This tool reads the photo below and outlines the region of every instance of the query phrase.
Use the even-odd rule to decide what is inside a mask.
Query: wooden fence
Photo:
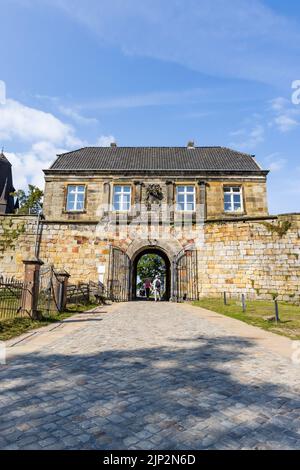
[[[69,274],[64,271],[56,272],[53,266],[46,266],[39,260],[24,261],[25,267],[24,278],[26,282],[0,277],[0,319],[13,318],[19,316],[29,316],[33,318],[38,318],[42,316],[50,316],[64,310],[68,304],[87,304],[92,302],[99,303],[105,303],[106,291],[103,284],[91,282],[74,285],[68,283]]]
[[[106,291],[104,285],[101,283],[95,283],[91,281],[89,283],[69,284],[67,287],[67,304],[87,304],[91,302],[95,302],[99,303],[103,302],[106,297]]]
[[[43,266],[40,270],[36,271],[31,277],[31,281],[26,283],[12,278],[5,278],[0,275],[0,319],[7,319],[22,316],[36,318],[43,316],[50,316],[60,311],[64,310],[66,303],[66,279],[67,273],[56,273],[53,266]],[[26,272],[25,268],[25,280],[26,278]]]

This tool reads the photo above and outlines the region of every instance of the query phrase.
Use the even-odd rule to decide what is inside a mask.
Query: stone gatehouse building
[[[175,211],[196,212],[198,206],[203,211],[200,216],[208,220],[246,216],[251,217],[268,215],[266,192],[266,177],[268,172],[261,169],[254,157],[225,148],[217,147],[206,148],[202,147],[194,147],[191,142],[187,148],[162,147],[132,148],[117,147],[114,143],[111,147],[86,148],[60,155],[49,170],[45,170],[45,187],[44,214],[47,220],[66,220],[89,221],[98,219],[97,209],[102,205],[107,205],[107,210],[134,213],[137,204],[146,204],[147,188],[148,184],[158,184],[162,192],[162,203],[177,205]],[[184,205],[184,198],[189,205]]]
[[[225,291],[237,295],[244,293],[253,298],[269,298],[276,293],[284,300],[299,299],[300,215],[272,216],[268,214],[266,183],[268,171],[262,169],[253,156],[222,147],[195,147],[191,141],[186,147],[118,147],[115,143],[108,147],[89,147],[59,155],[51,167],[45,170],[44,220],[38,224],[36,216],[12,217],[14,225],[24,225],[24,231],[13,246],[9,247],[0,258],[0,272],[18,277],[22,276],[22,260],[36,254],[46,263],[65,269],[72,275],[72,282],[99,281],[104,283],[115,300],[135,299],[137,262],[145,253],[157,253],[164,259],[167,268],[166,299],[195,299],[201,296],[219,296]]]

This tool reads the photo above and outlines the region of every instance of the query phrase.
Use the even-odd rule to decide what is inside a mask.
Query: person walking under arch
[[[152,285],[150,279],[146,279],[144,285],[147,300],[149,300],[150,296],[151,289]]]
[[[158,275],[156,275],[152,285],[153,285],[154,297],[155,301],[160,301],[161,299],[161,283],[160,279]]]

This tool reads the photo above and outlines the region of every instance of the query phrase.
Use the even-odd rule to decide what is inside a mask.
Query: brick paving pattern
[[[70,322],[82,322],[82,327],[64,335],[33,352],[24,353],[12,358],[6,366],[0,366],[0,449],[229,449],[300,449],[300,369],[288,360],[254,343],[251,339],[232,335],[230,331],[201,317],[199,311],[177,304],[167,303],[137,302],[120,304],[116,307],[106,307],[88,318],[83,315],[73,317]]]

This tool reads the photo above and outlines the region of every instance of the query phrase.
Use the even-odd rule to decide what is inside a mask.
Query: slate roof
[[[8,213],[12,213],[14,210],[14,198],[9,194],[15,191],[13,186],[11,165],[2,151],[0,154],[0,197],[2,208],[1,206],[1,211]]]
[[[107,171],[160,171],[221,171],[262,172],[262,170],[255,160],[252,155],[243,153],[223,147],[197,147],[190,149],[186,147],[86,147],[81,149],[58,155],[57,159],[50,168],[50,171],[78,171],[82,170]]]

